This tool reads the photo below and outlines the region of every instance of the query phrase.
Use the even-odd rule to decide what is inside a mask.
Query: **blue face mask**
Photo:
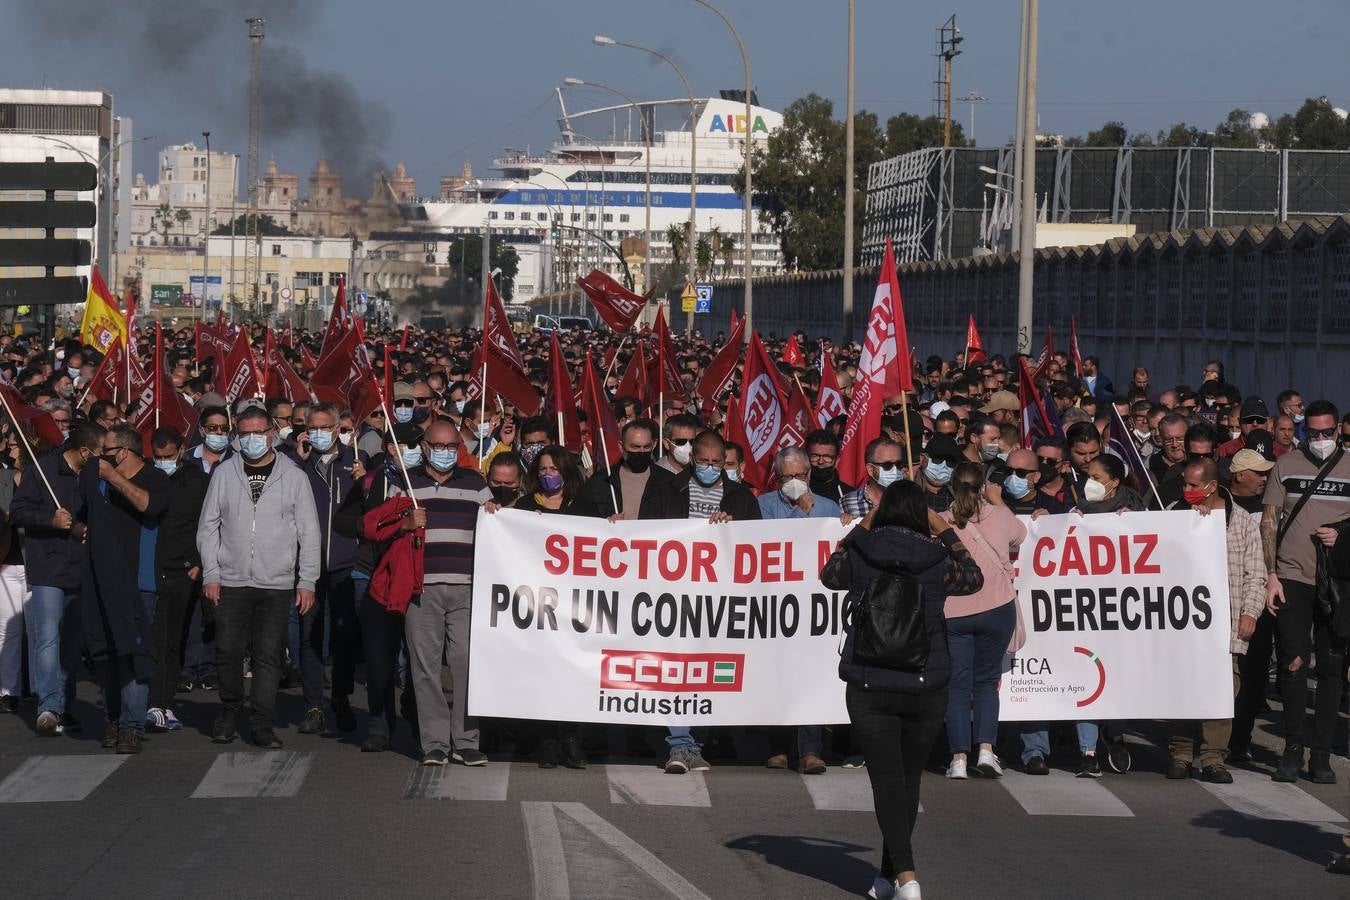
[[[438,471],[442,472],[446,472],[453,468],[457,464],[458,450],[457,449],[435,449],[431,450],[428,461],[431,466]]]
[[[156,459],[153,464],[159,469],[169,475],[175,474],[179,464],[178,459],[163,460],[165,459]]]
[[[740,473],[735,469],[724,469],[723,472],[728,481],[735,482],[740,482]]]
[[[1031,490],[1030,484],[1026,478],[1014,474],[1010,474],[1003,480],[1003,488],[1009,495],[1015,499],[1023,499]]]
[[[413,415],[413,407],[400,406],[396,405],[393,410],[393,415],[396,422],[400,424],[405,424],[412,421]]]
[[[878,466],[878,474],[876,481],[879,486],[884,489],[903,478],[903,470],[898,462],[888,469]]]
[[[228,447],[229,439],[227,435],[215,434],[205,434],[203,442],[207,449],[215,453],[221,453]]]
[[[420,446],[411,448],[405,447],[402,451],[402,458],[405,467],[415,467],[421,465],[423,461],[423,455]]]
[[[934,460],[930,460],[925,466],[924,473],[926,480],[935,485],[940,486],[947,484],[951,479],[953,471],[953,467],[948,463]]]
[[[311,429],[307,432],[309,442],[313,448],[321,453],[325,453],[332,448],[334,441],[334,437],[331,431],[319,429]]]
[[[268,451],[268,437],[264,434],[245,434],[239,436],[239,444],[241,453],[249,460],[256,460],[262,458]]]
[[[719,466],[714,465],[710,466],[700,465],[695,465],[694,470],[694,476],[703,486],[710,486],[715,483],[722,474],[724,470]]]

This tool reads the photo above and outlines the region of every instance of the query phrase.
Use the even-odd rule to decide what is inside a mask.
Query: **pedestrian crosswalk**
[[[489,802],[584,799],[609,804],[706,809],[717,807],[724,779],[762,779],[763,790],[780,792],[786,804],[806,804],[818,811],[872,813],[874,804],[866,770],[833,769],[826,775],[807,776],[730,767],[706,773],[667,776],[655,765],[598,765],[585,772],[543,773],[532,765],[497,762],[482,768],[411,766],[405,781],[389,799]],[[0,783],[0,804],[65,803],[97,799],[100,789],[123,777],[145,778],[145,766],[201,766],[199,779],[187,796],[191,800],[303,798],[307,791],[322,791],[327,768],[341,767],[345,775],[360,757],[285,751],[232,751],[209,756],[133,757],[99,754],[34,755],[22,760]],[[1123,778],[1079,779],[1058,770],[1047,776],[1030,776],[1009,769],[999,781],[944,782],[933,774],[925,777],[923,790],[931,803],[948,804],[953,796],[972,791],[996,791],[978,795],[980,803],[996,803],[998,794],[1006,796],[1027,816],[1135,817],[1126,799],[1150,784],[1174,797],[1186,791],[1189,803],[1227,809],[1251,819],[1330,824],[1347,822],[1345,816],[1298,785],[1275,783],[1263,774],[1235,769],[1233,785],[1163,782],[1157,774],[1139,772]],[[736,790],[722,797],[722,803],[735,802]]]

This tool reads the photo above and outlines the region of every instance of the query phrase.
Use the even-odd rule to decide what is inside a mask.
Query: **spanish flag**
[[[115,299],[109,291],[97,266],[93,266],[80,333],[82,342],[106,354],[113,344],[119,342],[125,343],[127,336],[127,325],[126,320]]]

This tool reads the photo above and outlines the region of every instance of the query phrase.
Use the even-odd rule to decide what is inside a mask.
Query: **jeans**
[[[469,584],[428,584],[408,608],[404,624],[410,664],[410,677],[416,701],[421,747],[424,754],[436,750],[449,753],[453,750],[478,749],[480,736],[476,719],[467,715],[468,647],[470,633],[471,593]],[[448,659],[453,683],[452,708],[447,706],[441,675],[443,660]]]
[[[176,684],[183,667],[183,650],[186,638],[186,631],[199,591],[199,582],[189,578],[184,569],[162,571],[159,580],[159,587],[151,634],[151,649],[158,663],[158,667],[150,681],[149,702],[150,708],[167,709],[172,707]]]
[[[369,714],[368,735],[391,737],[395,728],[397,711],[394,699],[399,653],[404,637],[404,617],[391,612],[369,595],[369,577],[363,573],[354,573],[351,580],[356,598],[356,606],[360,624],[359,631],[366,661],[366,689]],[[334,691],[336,695],[336,674]]]
[[[19,697],[22,693],[22,664],[25,629],[24,609],[28,602],[28,594],[24,565],[2,565],[0,569],[0,697],[9,696]]]
[[[50,711],[60,715],[65,713],[73,701],[83,636],[78,598],[78,592],[67,592],[58,586],[33,586],[26,617],[33,634],[32,678],[34,690],[38,697],[38,713]]]
[[[106,719],[109,723],[115,723],[120,729],[144,733],[150,686],[149,680],[136,680],[132,655],[114,652],[99,661],[99,672]],[[140,597],[152,621],[157,615],[157,593],[148,591],[140,591]],[[118,650],[113,645],[109,634],[109,645],[112,650]]]
[[[665,740],[670,750],[687,750],[697,753],[701,752],[702,744],[694,738],[691,728],[687,726],[670,726]]]
[[[237,713],[245,700],[243,666],[244,649],[251,647],[250,719],[254,728],[272,728],[274,721],[276,696],[280,679],[281,659],[289,613],[295,599],[295,591],[221,586],[220,601],[215,609],[217,662],[220,699],[225,710]]]
[[[1344,649],[1331,633],[1330,624],[1315,613],[1314,587],[1281,578],[1286,602],[1276,618],[1276,627],[1279,664],[1277,674],[1284,711],[1284,734],[1286,741],[1310,745],[1314,750],[1327,751],[1331,749],[1341,698]],[[1311,734],[1307,729],[1307,695],[1310,658],[1315,651],[1316,706]],[[1296,657],[1300,661],[1297,669],[1290,672],[1290,665]]]
[[[791,755],[794,744],[799,758],[809,755],[823,756],[823,725],[793,727],[789,726],[770,728],[768,735],[771,755]]]
[[[1016,602],[1010,602],[996,608],[972,615],[946,619],[951,668],[947,721],[949,748],[952,753],[969,753],[976,745],[997,743],[999,711],[998,683],[1004,658],[1016,623]],[[972,713],[974,725],[972,737]]]
[[[875,813],[883,836],[881,878],[893,880],[899,872],[915,870],[911,838],[918,812],[920,781],[924,765],[941,728],[948,698],[946,689],[917,694],[892,691],[865,691],[849,683],[846,690],[846,703],[855,741],[861,746],[873,792]]]
[[[1050,757],[1050,746],[1048,729],[1044,724],[1024,723],[1022,727],[1021,736],[1023,746],[1022,761],[1025,765],[1032,757],[1039,756],[1048,761]],[[1075,723],[1079,745],[1079,752],[1085,754],[1091,752],[1095,753],[1099,738],[1099,729],[1097,723],[1080,721]]]

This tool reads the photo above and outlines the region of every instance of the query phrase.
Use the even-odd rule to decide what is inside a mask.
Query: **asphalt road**
[[[402,729],[393,753],[361,755],[352,735],[298,736],[299,698],[284,699],[281,752],[211,744],[204,733],[215,710],[214,695],[198,692],[180,704],[187,730],[150,736],[140,757],[118,757],[97,747],[101,716],[91,684],[85,683],[76,710],[86,727],[78,737],[38,738],[32,732],[31,703],[20,716],[0,716],[0,860],[5,896],[288,897],[681,898],[838,898],[859,896],[868,889],[881,848],[865,773],[834,766],[822,777],[762,769],[762,735],[736,734],[741,763],[717,763],[707,775],[665,776],[651,760],[613,759],[584,771],[541,770],[527,760],[431,770],[416,766],[410,737]],[[1321,868],[1343,845],[1350,767],[1338,756],[1339,786],[1274,785],[1265,774],[1274,757],[1265,752],[1231,789],[1164,780],[1163,730],[1148,724],[1134,743],[1135,771],[1093,782],[1071,778],[1072,747],[1054,761],[1063,769],[1040,779],[1013,772],[1000,781],[949,782],[936,773],[925,776],[916,848],[925,898],[1170,897],[1250,897],[1350,898],[1350,877],[1327,875]]]

